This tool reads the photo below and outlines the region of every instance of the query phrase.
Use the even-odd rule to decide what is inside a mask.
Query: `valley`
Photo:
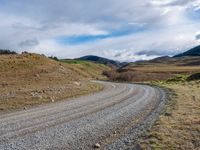
[[[163,57],[156,58],[152,60],[127,63],[119,63],[112,60],[106,59],[96,56],[89,56],[79,59],[64,59],[60,60],[55,57],[47,57],[43,55],[29,53],[0,55],[0,80],[0,89],[1,93],[0,98],[0,124],[1,128],[0,149],[6,149],[12,147],[19,149],[23,148],[40,149],[69,149],[73,150],[78,149],[125,149],[129,148],[134,149],[157,149],[161,148],[178,149],[193,149],[198,148],[199,144],[199,131],[198,118],[199,108],[198,104],[199,98],[200,61],[199,56]],[[53,141],[52,133],[57,138]],[[192,131],[188,132],[189,127],[192,126]],[[36,141],[38,144],[29,144]],[[177,138],[182,134],[183,138]]]

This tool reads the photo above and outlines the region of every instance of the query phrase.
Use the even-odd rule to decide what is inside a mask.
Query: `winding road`
[[[163,109],[166,99],[166,94],[162,89],[145,85],[120,83],[102,82],[98,81],[105,86],[103,91],[89,95],[70,99],[21,111],[0,115],[0,150],[66,150],[87,150],[94,149],[94,143],[100,143],[100,149],[123,149],[132,148],[137,137],[145,131],[155,120]]]

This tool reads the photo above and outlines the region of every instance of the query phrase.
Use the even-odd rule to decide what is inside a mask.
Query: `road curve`
[[[100,149],[123,149],[130,148],[139,135],[154,121],[163,107],[166,99],[165,92],[161,89],[145,85],[115,83],[107,82],[99,82],[105,86],[104,90],[97,93],[67,100],[37,107],[26,110],[0,115],[0,150],[42,150],[46,149],[51,150],[76,150],[81,149],[85,150],[89,149],[93,149],[95,143],[100,143]]]

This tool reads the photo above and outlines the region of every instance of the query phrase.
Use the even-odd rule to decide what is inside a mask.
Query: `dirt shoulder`
[[[148,133],[139,143],[139,146],[143,149],[166,149],[170,150],[175,149],[188,149],[195,150],[200,149],[200,93],[200,81],[194,82],[172,83],[165,84],[167,83],[163,83],[160,85],[171,89],[177,94],[172,96],[171,100],[166,107],[166,112],[160,116]]]

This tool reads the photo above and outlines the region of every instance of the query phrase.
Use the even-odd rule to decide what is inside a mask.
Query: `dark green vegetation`
[[[56,56],[49,56],[51,57],[47,57],[56,61],[60,61],[59,60]]]
[[[6,50],[0,49],[0,55],[4,55],[13,54],[18,54],[15,52],[10,50]]]
[[[196,73],[191,75],[187,78],[187,82],[188,81],[200,80],[200,73]]]
[[[177,57],[190,56],[200,56],[200,46],[199,46],[192,48],[192,49],[181,54],[179,54],[173,57]]]

